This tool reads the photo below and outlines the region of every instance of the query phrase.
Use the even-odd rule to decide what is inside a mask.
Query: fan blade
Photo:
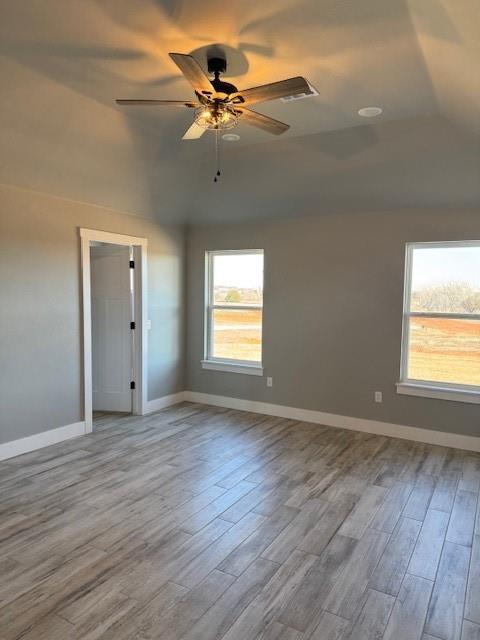
[[[163,100],[124,99],[116,99],[116,104],[124,106],[129,105],[152,106],[184,106],[188,107],[193,108],[200,106],[199,103],[192,101]]]
[[[195,122],[192,123],[192,124],[182,137],[183,140],[192,140],[200,138],[204,134],[206,130]]]
[[[178,53],[169,53],[171,59],[176,63],[180,70],[196,91],[211,94],[215,91],[210,81],[196,60],[192,56]]]
[[[244,103],[248,105],[256,103],[280,98],[303,93],[308,94],[312,92],[305,78],[299,76],[284,80],[240,91],[235,95],[239,95],[244,99]]]
[[[288,130],[290,126],[272,118],[246,108],[241,108],[241,114],[240,121],[259,128],[269,133],[279,135]]]

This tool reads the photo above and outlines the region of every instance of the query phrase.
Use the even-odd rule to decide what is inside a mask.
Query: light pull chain
[[[214,178],[214,182],[218,182],[218,178],[219,178],[221,174],[220,167],[220,151],[219,134],[219,130],[215,128],[215,146],[216,166],[217,170]]]

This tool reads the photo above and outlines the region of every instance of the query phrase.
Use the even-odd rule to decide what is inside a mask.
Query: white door
[[[130,324],[132,316],[132,295],[129,262],[131,249],[127,246],[105,245],[91,247],[92,343],[92,365],[93,411],[132,412],[132,392],[130,388],[132,377],[132,338]]]

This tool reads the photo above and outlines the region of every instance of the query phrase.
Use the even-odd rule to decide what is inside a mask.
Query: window
[[[205,333],[205,359],[203,363],[204,368],[250,373],[261,376],[262,350],[263,271],[263,250],[258,250],[240,251],[215,251],[206,253],[206,310]]]
[[[417,395],[431,395],[448,399],[480,402],[480,318],[480,241],[471,242],[415,243],[407,244],[401,376],[399,392]],[[442,393],[427,393],[425,389],[436,390]]]

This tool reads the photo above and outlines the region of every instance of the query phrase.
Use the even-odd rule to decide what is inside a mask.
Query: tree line
[[[455,281],[440,285],[424,287],[416,291],[412,292],[411,303],[411,311],[441,313],[439,312],[458,313],[467,313],[480,314],[480,290],[465,282]]]

